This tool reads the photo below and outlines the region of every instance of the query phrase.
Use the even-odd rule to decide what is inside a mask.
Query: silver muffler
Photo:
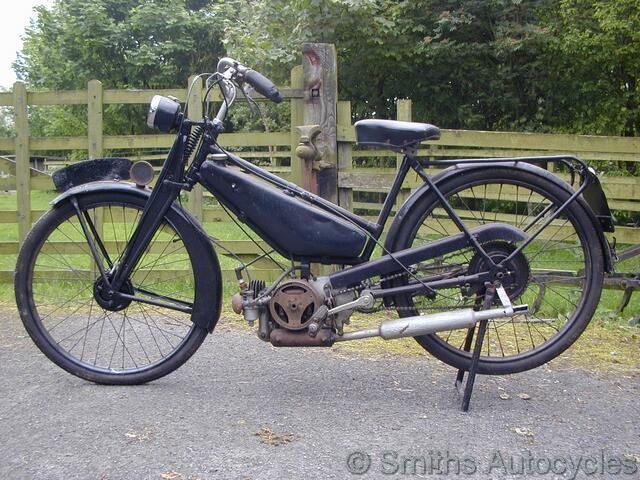
[[[335,337],[336,342],[376,337],[380,337],[386,340],[417,336],[444,331],[459,329],[467,329],[473,327],[480,321],[514,316],[528,311],[528,305],[519,305],[513,306],[509,305],[505,307],[476,311],[470,308],[461,310],[422,315],[398,319],[384,321],[376,328],[367,329],[350,332]]]

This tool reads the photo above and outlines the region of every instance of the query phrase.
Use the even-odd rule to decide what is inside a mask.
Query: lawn
[[[630,303],[623,315],[616,315],[616,308],[622,296],[621,290],[604,290],[597,313],[586,334],[570,351],[569,356],[588,366],[628,370],[637,367],[637,353],[640,346],[637,327],[629,326],[629,320],[640,315],[640,292]],[[335,347],[337,351],[346,353],[355,352],[373,354],[393,354],[413,355],[422,354],[422,349],[410,339],[391,342],[375,340],[342,344]],[[143,263],[155,265],[159,261],[171,264],[171,268],[183,271],[189,266],[185,252],[178,247],[172,246],[168,256],[166,250],[159,247],[148,252]],[[208,233],[221,240],[235,240],[243,238],[243,234],[237,226],[230,222],[211,222],[204,225]],[[188,279],[167,278],[155,281],[155,285],[162,283],[158,293],[166,294],[180,292],[184,300],[189,300],[191,284]],[[110,228],[108,219],[105,228],[105,241],[117,257],[122,248],[121,244],[127,227],[115,220]],[[73,287],[73,282],[60,278],[53,282],[51,277],[43,277],[46,289],[39,293],[51,299],[63,295],[66,290]],[[391,313],[381,312],[373,315],[356,314],[352,319],[351,328],[361,328],[374,325]],[[74,272],[82,270],[86,272],[90,262],[84,251],[65,252],[65,258],[70,262]],[[224,303],[225,316],[232,320],[232,324],[239,326],[245,324],[240,317],[230,312],[227,306],[231,295],[238,290],[234,283],[226,282],[224,288],[225,296]],[[46,192],[33,192],[31,200],[33,210],[45,210],[54,195]],[[544,261],[553,264],[558,269],[571,267],[567,260],[560,251],[545,252]],[[0,231],[0,242],[17,241],[17,224],[5,224]],[[0,300],[6,304],[13,304],[13,285],[9,283],[0,283]],[[81,240],[81,234],[77,227],[71,225],[64,231],[57,233],[59,242],[66,239]],[[15,210],[15,196],[9,193],[0,194],[0,210]],[[618,271],[640,272],[640,258],[636,257],[621,264]],[[0,270],[13,270],[16,258],[15,254],[0,255]],[[548,299],[556,310],[563,310],[566,300],[547,292]],[[219,255],[222,268],[228,270],[234,268],[238,262],[229,256]],[[161,232],[158,237],[159,241],[169,244],[176,243],[170,232]],[[50,276],[55,269],[55,262],[45,260],[42,266]],[[488,348],[515,348],[515,346],[499,344],[489,337]],[[524,299],[528,304],[535,301],[534,297]],[[518,331],[518,336],[526,335]]]

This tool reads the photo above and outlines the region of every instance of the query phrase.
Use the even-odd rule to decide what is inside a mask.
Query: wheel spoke
[[[583,239],[582,227],[570,207],[547,225],[540,235],[506,263],[512,274],[501,281],[514,304],[524,303],[536,309],[530,313],[502,320],[492,320],[486,331],[485,343],[481,355],[481,362],[490,358],[505,364],[532,352],[542,352],[545,346],[560,339],[571,322],[575,321],[588,297],[585,291],[591,277],[586,252],[589,247]],[[538,228],[555,213],[568,197],[555,197],[536,184],[506,178],[499,180],[478,180],[460,179],[458,185],[465,185],[442,192],[469,228],[494,222],[507,223],[526,230]],[[435,301],[420,295],[408,295],[395,302],[399,308],[415,309],[419,312],[444,311],[474,307],[475,294],[483,295],[484,285],[437,290]],[[418,269],[424,276],[455,272],[454,276],[469,275],[489,270],[477,270],[481,258],[471,248],[418,264]],[[420,245],[449,235],[451,221],[443,216],[443,207],[439,204],[425,207],[421,222],[411,228],[414,233],[409,242],[398,247],[402,249]],[[445,347],[446,351],[457,352],[469,359],[470,353],[464,352],[464,336],[459,330],[433,334],[426,345],[438,345],[438,351]],[[483,247],[492,257],[501,251],[512,252],[517,249],[518,243],[497,238],[484,242]],[[518,263],[517,258],[524,259]]]
[[[33,255],[32,268],[32,293],[35,306],[34,315],[53,345],[81,369],[111,376],[145,371],[170,357],[183,346],[196,327],[190,319],[191,313],[184,308],[193,308],[195,279],[190,252],[177,230],[165,220],[155,233],[131,275],[130,287],[123,287],[122,294],[133,296],[138,292],[147,300],[163,303],[153,306],[116,296],[112,303],[94,296],[95,283],[99,277],[96,271],[83,266],[91,254],[84,232],[78,226],[78,212],[71,209],[48,227],[46,236]],[[120,262],[140,217],[144,205],[108,202],[98,203],[87,206],[80,204],[80,214],[91,234],[103,262],[109,269],[106,275]]]

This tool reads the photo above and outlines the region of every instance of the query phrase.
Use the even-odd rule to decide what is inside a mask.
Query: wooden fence
[[[303,63],[291,71],[290,84],[280,89],[290,106],[290,127],[284,131],[228,133],[221,136],[221,144],[227,147],[243,147],[243,157],[250,159],[269,157],[274,159],[268,169],[287,179],[317,191],[323,196],[366,216],[379,211],[382,196],[387,192],[401,157],[394,153],[382,150],[366,150],[355,147],[355,135],[349,101],[338,101],[335,50],[331,44],[308,44],[303,47]],[[16,82],[12,92],[0,93],[0,106],[13,107],[15,122],[15,138],[0,138],[0,149],[10,157],[0,157],[0,170],[8,174],[0,180],[0,190],[15,190],[16,210],[0,210],[0,224],[17,224],[17,239],[0,242],[0,255],[15,255],[31,226],[45,211],[31,208],[30,192],[54,190],[50,176],[31,167],[29,158],[39,152],[87,150],[89,158],[99,158],[107,152],[146,149],[168,149],[175,136],[162,134],[105,136],[103,126],[103,107],[114,104],[147,104],[154,94],[171,95],[184,100],[188,89],[150,90],[104,90],[100,81],[91,80],[86,90],[46,92],[28,91],[22,82]],[[591,161],[640,162],[640,138],[632,138],[443,130],[441,141],[422,147],[420,155],[436,158],[470,158],[556,154],[574,154]],[[29,107],[43,105],[87,105],[87,136],[36,138],[29,134]],[[610,177],[602,179],[612,210],[640,213],[640,179],[636,177]],[[318,142],[323,162],[316,162],[317,181],[311,185],[304,162],[294,156],[299,140],[298,125],[319,124],[322,130]],[[228,220],[220,208],[203,201],[208,194],[198,187],[190,193],[188,205],[197,218],[206,223]],[[222,243],[244,259],[260,252],[250,240],[229,240]],[[619,243],[640,244],[640,229],[621,224],[615,234]],[[202,117],[203,85],[197,81],[189,103],[190,117]],[[397,100],[397,116],[398,120],[413,120],[410,100]],[[414,178],[408,178],[399,200],[405,199],[420,182]],[[381,168],[359,166],[363,157],[380,159]],[[274,278],[274,270],[265,269],[254,272],[257,278]],[[10,281],[13,271],[6,269],[0,272],[0,281]],[[224,278],[233,278],[233,271],[227,270]]]

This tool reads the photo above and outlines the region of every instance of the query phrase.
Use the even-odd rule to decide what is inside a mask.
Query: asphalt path
[[[469,413],[461,413],[453,384],[455,372],[431,357],[361,356],[318,349],[275,349],[247,332],[222,325],[185,366],[163,379],[139,387],[109,387],[94,385],[71,376],[48,361],[31,342],[14,312],[7,308],[0,312],[0,479],[312,479],[387,478],[640,478],[640,422],[638,418],[640,376],[593,373],[559,362],[515,376],[479,377]]]

